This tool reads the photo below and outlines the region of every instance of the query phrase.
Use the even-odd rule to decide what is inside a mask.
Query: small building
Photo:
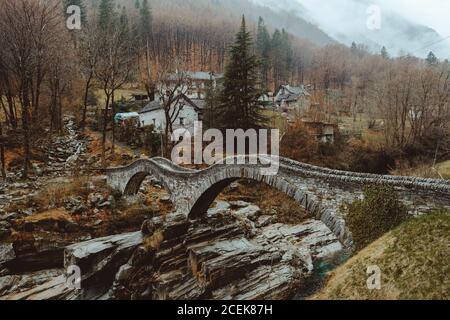
[[[273,94],[272,92],[268,92],[263,94],[257,99],[262,107],[267,108],[273,108],[274,106],[274,99]]]
[[[321,122],[316,121],[302,120],[304,124],[313,134],[321,143],[334,143],[336,135],[338,134],[339,129],[337,124],[333,124],[329,123]]]
[[[186,79],[188,79],[189,83],[186,83],[186,87],[181,89],[189,99],[193,99],[204,100],[206,97],[206,89],[209,82],[212,81],[213,88],[217,86],[217,81],[223,78],[223,74],[216,73],[212,72],[194,71],[189,71],[185,72]],[[173,83],[174,87],[177,83],[179,78],[177,74],[173,74],[169,76],[168,83]]]
[[[133,102],[144,102],[149,100],[149,96],[146,94],[132,94],[131,97],[132,97],[131,100]]]
[[[192,135],[194,128],[194,122],[201,120],[202,115],[203,101],[190,99],[186,95],[182,95],[177,103],[171,106],[170,113],[176,115],[173,124],[173,130],[183,128],[189,130]],[[139,116],[140,124],[143,127],[153,125],[156,132],[164,132],[166,125],[166,117],[164,108],[160,100],[156,100],[147,104],[142,110],[138,112]]]
[[[278,107],[283,110],[287,111],[289,110],[306,111],[309,109],[310,103],[310,94],[303,85],[299,87],[295,87],[288,85],[281,85],[279,90],[275,98],[275,102]]]

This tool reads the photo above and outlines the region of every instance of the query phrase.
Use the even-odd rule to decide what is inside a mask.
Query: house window
[[[180,117],[180,125],[184,125],[184,118]]]
[[[156,119],[152,119],[154,127],[155,125],[156,127]]]

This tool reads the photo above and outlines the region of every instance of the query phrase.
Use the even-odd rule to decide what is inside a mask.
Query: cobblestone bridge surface
[[[256,158],[252,156],[248,157],[236,156],[203,170],[194,170],[183,168],[164,158],[158,158],[139,160],[126,167],[107,169],[106,174],[108,184],[126,195],[136,194],[146,176],[151,175],[162,182],[169,193],[177,211],[186,214],[187,218],[194,219],[206,214],[207,210],[224,188],[234,181],[244,178],[266,183],[293,198],[301,205],[314,217],[327,225],[345,246],[352,246],[351,234],[346,227],[345,220],[340,211],[341,205],[362,197],[364,186],[369,185],[389,185],[394,187],[399,194],[400,198],[407,206],[411,214],[425,213],[433,208],[438,207],[450,208],[450,181],[412,177],[377,175],[334,170],[301,163],[285,158],[275,158],[279,165],[279,172],[275,175],[263,175],[261,170],[267,167],[262,164],[253,164]]]

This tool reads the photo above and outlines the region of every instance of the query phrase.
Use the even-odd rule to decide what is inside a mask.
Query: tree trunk
[[[87,80],[85,88],[83,104],[83,112],[81,124],[81,129],[83,130],[85,129],[86,121],[87,108],[88,100],[88,96],[91,83],[93,76],[93,72],[91,71]]]
[[[30,102],[28,94],[29,94],[29,84],[28,79],[24,79],[22,85],[22,100],[23,98],[22,106],[22,126],[24,139],[23,143],[24,153],[24,160],[22,178],[27,180],[28,176],[28,172],[30,160],[30,152],[29,129],[29,110]]]
[[[103,125],[102,142],[102,165],[105,169],[106,167],[106,137],[108,121],[108,116],[110,97],[110,93],[107,92],[107,90],[105,90],[106,97],[106,101],[104,113],[104,117],[103,121],[104,121]]]
[[[112,115],[112,148],[111,152],[113,156],[115,153],[115,117],[116,113],[115,104],[115,96],[114,91],[113,89],[111,97]]]
[[[63,108],[61,91],[63,91],[59,88],[59,84],[58,87],[58,124],[59,134],[61,134],[62,136],[63,130],[63,121],[62,110]]]
[[[5,160],[5,155],[4,144],[1,140],[0,142],[0,160],[1,170],[0,168],[1,174],[3,179],[6,180],[6,172],[5,165],[6,167]],[[0,122],[0,138],[3,134],[3,129],[1,119]]]

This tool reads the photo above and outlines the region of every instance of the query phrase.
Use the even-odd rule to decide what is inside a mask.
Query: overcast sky
[[[415,21],[433,28],[440,33],[443,37],[450,36],[450,0],[379,0],[378,2],[384,7],[402,14],[411,21]]]
[[[436,51],[441,57],[450,58],[450,38],[439,42],[422,34],[423,38],[411,40],[404,36],[398,37],[406,29],[401,30],[394,24],[392,18],[399,17],[408,21],[413,24],[422,25],[432,28],[438,32],[442,38],[450,37],[450,0],[253,0],[262,3],[276,4],[286,9],[295,10],[298,2],[306,9],[305,13],[299,4],[298,9],[326,32],[342,42],[348,44],[354,41],[367,44],[374,51],[378,45],[385,45],[392,54],[396,55],[404,49],[409,53],[421,56],[426,56],[430,50]],[[367,29],[367,20],[370,14],[366,10],[372,5],[378,5],[381,10],[381,28],[379,32]],[[383,24],[383,16],[390,17],[389,24]]]

